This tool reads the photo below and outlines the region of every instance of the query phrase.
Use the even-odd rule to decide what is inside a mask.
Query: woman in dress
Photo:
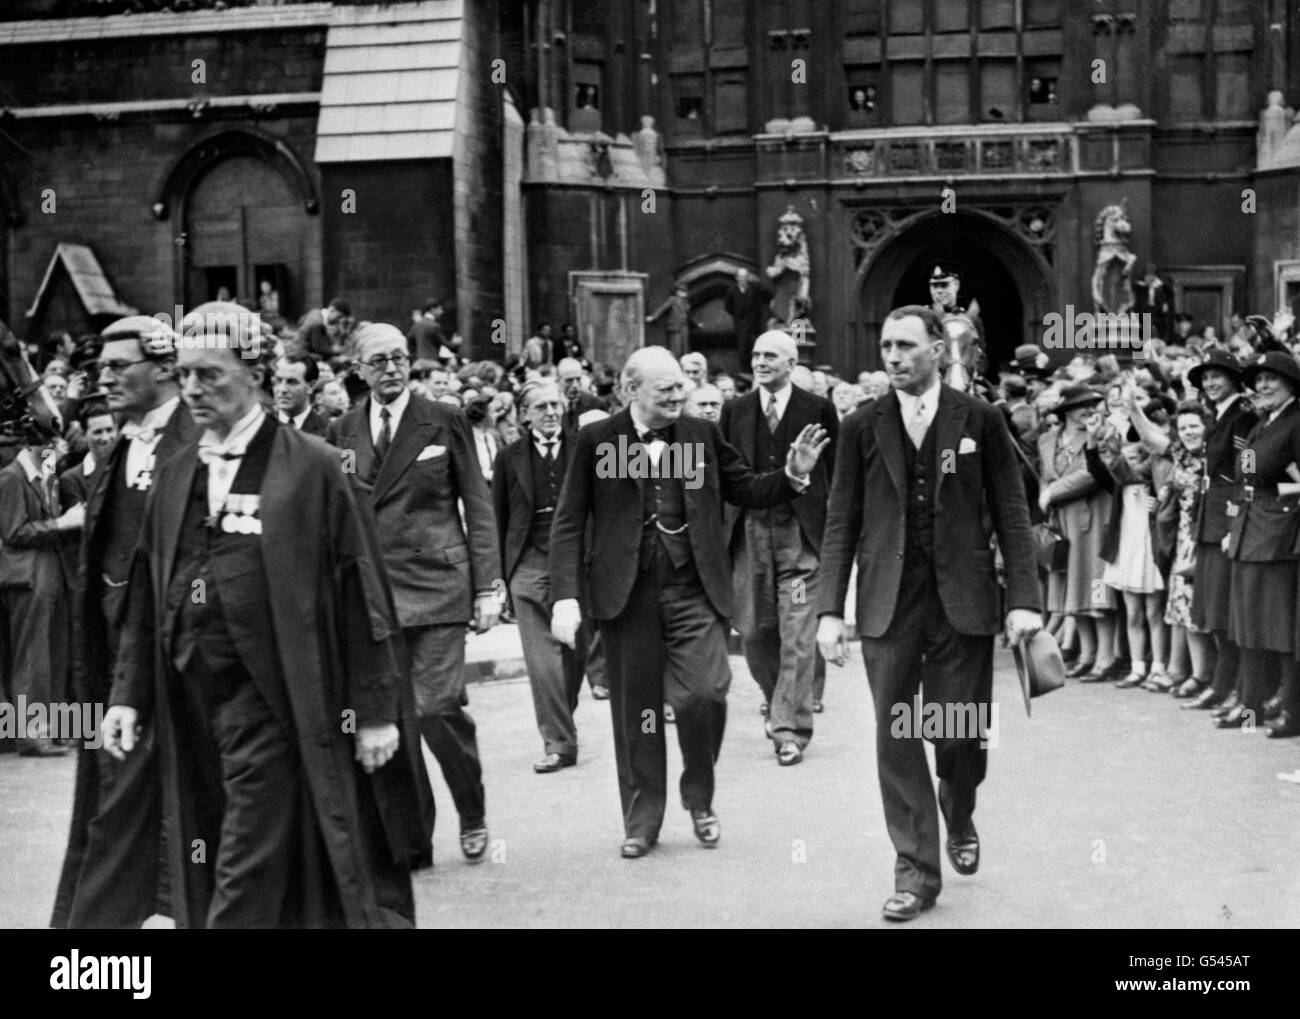
[[[1102,536],[1110,512],[1111,498],[1088,470],[1085,451],[1091,435],[1094,444],[1101,425],[1098,408],[1103,398],[1095,390],[1083,385],[1065,386],[1055,411],[1062,424],[1039,438],[1041,472],[1039,505],[1070,543],[1067,569],[1049,574],[1047,610],[1073,617],[1080,642],[1079,660],[1066,674],[1086,682],[1108,678],[1115,665],[1114,649],[1116,596],[1102,581],[1104,565],[1099,556]]]

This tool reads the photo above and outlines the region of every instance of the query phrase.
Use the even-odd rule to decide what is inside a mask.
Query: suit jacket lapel
[[[876,425],[875,430],[876,440],[886,464],[890,476],[899,494],[905,496],[906,490],[905,472],[906,468],[905,454],[902,443],[910,440],[904,435],[899,414],[899,403],[896,393],[892,390],[876,400],[875,407]]]
[[[627,464],[620,464],[621,472],[625,475],[636,473],[636,477],[627,479],[636,487],[639,501],[644,487],[645,478],[638,472],[633,472],[627,469],[631,464],[633,458],[631,454],[632,446],[640,442],[629,410],[625,408],[614,418],[615,424],[612,441],[617,445],[619,435],[625,436],[625,447],[628,451]],[[648,452],[646,464],[649,465]]]
[[[351,451],[355,461],[353,465],[355,477],[363,482],[370,482],[374,469],[375,452],[370,425],[370,412],[371,398],[367,397],[361,404],[346,413],[341,420],[338,436],[339,448],[345,451]]]
[[[163,486],[154,485],[152,497],[157,508],[156,534],[161,543],[162,558],[160,579],[164,586],[157,593],[164,591],[171,578],[187,504],[190,497],[198,462],[197,453],[197,440],[182,448],[176,456],[178,467],[174,482]]]
[[[956,391],[945,385],[941,385],[938,407],[933,427],[937,430],[935,435],[936,477],[935,498],[940,496],[946,475],[955,470],[962,430],[969,411],[969,406],[957,398]],[[945,465],[945,457],[950,462]]]
[[[374,503],[378,504],[419,453],[431,434],[431,428],[417,397],[412,394],[375,480],[373,495]],[[367,406],[367,424],[369,411]]]
[[[533,438],[531,430],[527,430],[523,437],[524,441],[517,446],[514,452],[516,458],[515,475],[522,490],[522,495],[525,508],[530,514],[534,508],[533,503],[533,477],[531,453]]]
[[[751,399],[746,399],[737,406],[737,426],[736,433],[739,440],[739,446],[746,463],[752,466],[756,463],[757,427],[766,427],[762,413],[761,392],[756,388]]]

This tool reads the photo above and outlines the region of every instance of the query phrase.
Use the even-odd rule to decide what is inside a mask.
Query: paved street
[[[734,678],[716,802],[723,833],[721,847],[710,851],[695,843],[685,811],[671,808],[656,852],[637,862],[618,858],[621,829],[607,705],[583,696],[578,718],[583,744],[578,768],[538,777],[529,766],[541,754],[526,681],[508,680],[472,686],[470,709],[478,723],[485,767],[493,859],[474,868],[462,862],[449,808],[435,836],[436,868],[417,879],[420,923],[432,927],[674,926],[685,927],[880,926],[879,906],[892,889],[893,854],[883,825],[875,774],[866,683],[857,652],[847,666],[828,675],[827,710],[802,765],[779,769],[762,734],[758,691],[738,656],[731,659]],[[976,819],[984,842],[979,874],[965,879],[947,870],[939,906],[909,927],[1295,928],[1300,925],[1300,786],[1276,777],[1300,769],[1300,741],[1212,730],[1204,713],[1181,712],[1167,696],[1073,684],[1036,702],[1034,719],[1026,719],[1008,654],[999,652],[996,686],[1000,709],[1000,746],[994,748]],[[20,759],[0,756],[0,847],[7,878],[0,886],[0,926],[39,927],[48,921],[70,806],[73,762]],[[446,789],[430,758],[440,808],[450,804]],[[675,783],[680,763],[674,746],[670,758]]]

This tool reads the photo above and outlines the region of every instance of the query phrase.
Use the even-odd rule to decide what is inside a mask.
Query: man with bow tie
[[[151,733],[161,762],[172,916],[180,928],[376,927],[412,925],[415,911],[408,866],[427,851],[429,830],[417,803],[426,775],[407,722],[390,605],[363,515],[331,449],[276,421],[260,404],[264,369],[257,317],[234,304],[215,302],[196,308],[184,321],[177,366],[186,405],[203,433],[158,467],[143,522],[104,733],[105,748],[117,759],[127,759]]]
[[[714,765],[721,747],[730,677],[726,645],[727,620],[732,614],[731,569],[723,532],[722,501],[757,509],[790,501],[808,486],[808,477],[829,440],[823,429],[809,425],[793,441],[784,465],[762,475],[750,470],[712,422],[682,416],[686,379],[675,357],[657,345],[633,352],[623,371],[623,390],[630,402],[619,414],[581,429],[573,446],[550,537],[552,632],[559,641],[574,648],[584,613],[595,618],[606,649],[615,747],[625,831],[620,855],[631,860],[646,855],[657,841],[668,797],[662,711],[665,703],[673,708],[684,767],[680,791],[698,840],[710,849],[720,842],[720,823],[713,809]],[[641,468],[648,462],[654,467],[647,478]]]
[[[517,620],[534,703],[537,724],[544,743],[544,757],[532,766],[541,775],[577,764],[578,740],[573,716],[582,683],[587,650],[583,638],[573,650],[557,641],[550,630],[550,580],[548,560],[551,526],[575,434],[562,429],[567,403],[555,381],[541,381],[527,385],[518,398],[525,434],[497,455],[492,485],[503,567]]]
[[[893,389],[843,422],[822,547],[818,642],[822,655],[842,666],[845,657],[843,611],[855,555],[858,569],[857,626],[875,707],[878,772],[887,827],[896,850],[895,892],[883,905],[884,918],[907,922],[933,906],[941,888],[938,815],[941,809],[947,828],[946,854],[959,875],[976,873],[981,845],[973,821],[976,793],[987,767],[987,733],[954,727],[934,737],[939,811],[918,724],[895,729],[902,715],[920,707],[920,698],[942,707],[942,718],[988,719],[992,689],[993,636],[1004,626],[999,607],[1005,601],[1005,630],[1012,643],[1041,629],[1039,586],[1025,492],[1005,417],[999,409],[940,383],[939,367],[947,345],[939,313],[913,304],[892,311],[881,327],[880,349]],[[1000,597],[991,540],[995,535],[1005,564],[1006,596]]]
[[[443,771],[459,815],[461,852],[469,862],[481,862],[488,845],[484,792],[475,723],[464,707],[469,702],[464,679],[466,627],[483,634],[499,620],[502,586],[493,507],[465,415],[409,391],[410,366],[405,337],[393,325],[367,322],[357,330],[354,350],[371,395],[330,425],[327,439],[342,451],[344,466],[370,500],[392,589],[422,733]]]
[[[130,570],[144,512],[159,466],[200,432],[181,399],[175,377],[177,335],[166,324],[146,316],[130,316],[114,322],[102,334],[98,384],[108,409],[121,419],[120,438],[96,471],[87,500],[73,604],[73,679],[79,701],[102,705],[108,700]],[[146,738],[129,759],[119,764],[102,748],[80,750],[68,847],[52,919],[53,927],[138,927],[156,912],[166,912],[158,872],[161,808],[159,767],[152,738]]]

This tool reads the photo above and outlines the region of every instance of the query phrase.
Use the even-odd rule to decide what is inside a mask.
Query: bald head
[[[635,351],[627,360],[622,375],[623,386],[631,404],[646,425],[653,428],[666,427],[679,417],[684,407],[686,378],[676,358],[664,347],[650,346]]]
[[[792,336],[780,330],[769,330],[756,337],[751,357],[751,364],[756,384],[772,392],[778,392],[788,385],[797,361],[797,348]]]

